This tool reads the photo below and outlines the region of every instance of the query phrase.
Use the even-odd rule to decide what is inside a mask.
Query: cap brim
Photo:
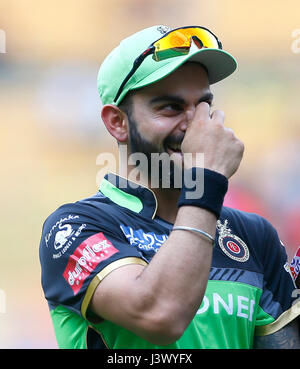
[[[237,63],[235,59],[230,54],[223,50],[217,49],[207,49],[198,50],[183,57],[182,56],[173,58],[171,62],[162,66],[161,68],[157,69],[153,72],[143,79],[139,81],[133,86],[131,86],[131,90],[140,88],[148,85],[158,81],[163,78],[164,78],[181,66],[183,64],[187,62],[196,62],[200,63],[206,67],[208,74],[209,83],[213,84],[227,77],[233,73],[237,67]]]

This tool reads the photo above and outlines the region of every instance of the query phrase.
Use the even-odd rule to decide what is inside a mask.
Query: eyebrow
[[[156,104],[157,103],[169,102],[176,103],[183,105],[185,104],[185,100],[180,97],[173,95],[164,95],[160,96],[157,96],[150,100],[149,104],[152,105]],[[202,102],[206,102],[211,103],[213,99],[214,95],[210,92],[206,92],[197,102],[197,104],[201,103]]]

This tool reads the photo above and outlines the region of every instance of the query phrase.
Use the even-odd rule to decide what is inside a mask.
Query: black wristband
[[[228,179],[223,175],[217,172],[207,169],[194,167],[183,172],[183,177],[181,193],[178,202],[178,207],[186,205],[201,207],[213,212],[219,220],[221,210],[223,205],[224,198],[228,188]]]

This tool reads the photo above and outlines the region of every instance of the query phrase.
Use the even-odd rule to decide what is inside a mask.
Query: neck
[[[171,223],[174,223],[177,215],[178,210],[177,203],[180,193],[181,192],[177,189],[166,189],[156,188],[152,190],[157,198],[158,206],[156,214],[163,219]]]
[[[156,214],[163,219],[171,223],[174,223],[178,212],[177,203],[180,193],[180,189],[160,188],[155,188],[151,187],[151,180],[149,180],[148,176],[143,176],[143,172],[139,171],[137,167],[131,166],[124,162],[120,161],[119,175],[128,179],[134,182],[138,182],[139,184],[152,190],[155,195],[157,200],[158,206]]]

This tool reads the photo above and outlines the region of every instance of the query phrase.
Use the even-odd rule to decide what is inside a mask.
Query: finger
[[[216,111],[213,111],[211,115],[211,119],[218,120],[222,121],[223,123],[225,119],[225,113],[223,111],[219,110],[214,110]]]
[[[210,119],[210,106],[209,104],[205,102],[200,102],[196,107],[196,109],[194,119],[198,121],[206,121]]]

